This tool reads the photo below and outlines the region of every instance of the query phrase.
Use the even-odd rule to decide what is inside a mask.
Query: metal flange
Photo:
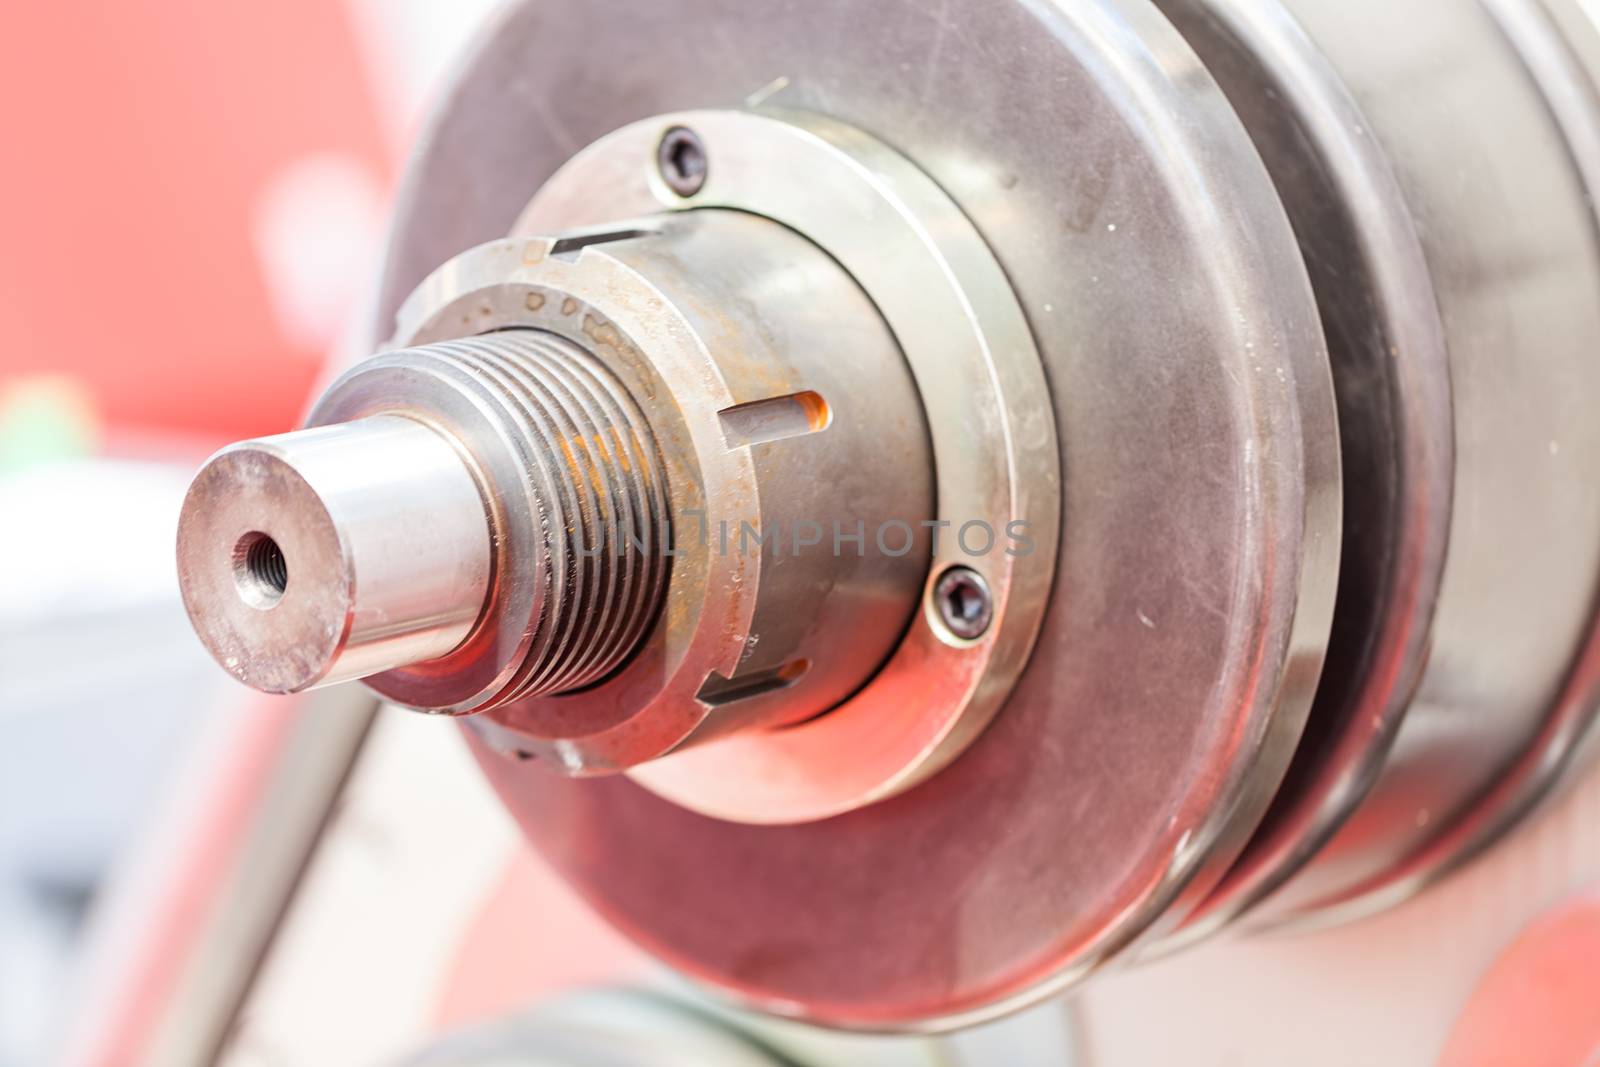
[[[367,361],[332,388],[312,420],[336,424],[225,449],[186,501],[179,560],[186,602],[218,660],[252,685],[292,690],[356,675],[413,706],[461,715],[487,774],[532,841],[616,924],[691,977],[769,1011],[858,1028],[956,1026],[1060,989],[1108,962],[1174,950],[1232,923],[1291,927],[1356,916],[1414,893],[1506,833],[1599,742],[1600,431],[1592,416],[1600,325],[1600,30],[1575,0],[1347,0],[977,0],[932,11],[913,0],[613,0],[511,7],[464,71],[411,169],[381,307],[408,348]],[[844,561],[768,556],[764,523],[837,517],[906,525],[905,550]],[[680,548],[685,516],[760,527],[757,556]],[[579,546],[593,534],[641,541],[614,560],[588,561]]]
[[[663,612],[635,658],[577,693],[509,693],[459,710],[486,712],[472,725],[510,755],[541,756],[571,774],[619,771],[726,734],[816,718],[852,696],[900,646],[927,579],[934,492],[928,430],[910,373],[873,304],[830,259],[787,229],[745,213],[705,211],[670,218],[637,220],[557,238],[515,237],[481,246],[451,260],[418,289],[398,320],[401,343],[421,344],[528,329],[586,346],[643,405],[670,491],[672,575]],[[796,821],[821,814],[752,795],[728,816],[758,821]],[[506,622],[506,635],[532,631],[539,599],[530,588]],[[512,553],[500,568],[506,590],[531,581],[527,556]],[[836,793],[833,802],[847,807],[870,801],[861,793]],[[609,545],[577,550],[609,555]],[[892,783],[891,767],[873,785]]]
[[[1594,72],[1579,57],[1600,55],[1597,28],[1568,0],[1491,0],[1470,4],[1389,5],[1365,0],[1333,10],[1312,0],[1164,0],[1160,3],[1222,82],[1269,166],[1294,219],[1327,326],[1351,468],[1347,556],[1329,668],[1294,772],[1248,852],[1178,940],[1187,941],[1237,915],[1258,926],[1305,926],[1358,917],[1413,895],[1503,834],[1569,770],[1594,721],[1595,593],[1600,586],[1600,437],[1587,398],[1600,389],[1593,339],[1600,334],[1600,275],[1593,193],[1600,114]]]
[[[659,794],[703,813],[740,821],[795,822],[826,818],[902,792],[943,768],[975,738],[999,710],[1033,647],[1053,580],[1060,526],[1060,457],[1037,349],[1006,277],[980,237],[945,194],[914,166],[859,131],[817,116],[701,111],[659,116],[624,127],[579,153],[544,185],[513,228],[518,235],[596,228],[659,211],[735,210],[774,220],[813,242],[855,278],[895,336],[914,378],[931,437],[937,501],[931,562],[919,611],[893,654],[865,687],[826,715],[782,731],[746,733],[636,768],[632,776]],[[985,588],[991,622],[979,633],[963,636],[946,619],[947,604],[959,594],[943,579],[958,571],[974,571]],[[671,146],[687,144],[703,157],[693,189],[669,181]]]
[[[590,221],[685,204],[692,181],[650,183],[674,106],[780,105],[880,135],[938,184],[986,243],[1018,298],[1043,362],[1061,460],[1063,537],[1036,649],[991,725],[942,773],[875,805],[804,825],[754,826],[707,818],[625,779],[565,781],[474,741],[489,777],[536,845],[616,924],[687,974],[767,1010],[855,1027],[951,1026],[1057,989],[1192,909],[1229,867],[1279,784],[1306,716],[1327,632],[1339,543],[1338,437],[1316,308],[1291,231],[1258,156],[1230,108],[1173,30],[1143,3],[1050,6],[988,1],[954,7],[934,21],[915,5],[829,6],[623,3],[604,8],[513,8],[467,70],[414,168],[390,265],[389,306],[450,255],[501,232],[574,152],[637,120],[641,99],[665,112],[605,182],[647,192],[648,208],[588,207]],[[670,31],[687,18],[718,26],[715,62]],[[583,63],[597,48],[630,71],[625,87]],[[696,126],[706,150],[703,197],[717,185],[722,151]],[[974,55],[1010,56],[998,78],[976,76]],[[846,212],[845,231],[873,217]],[[804,187],[782,171],[763,180]]]

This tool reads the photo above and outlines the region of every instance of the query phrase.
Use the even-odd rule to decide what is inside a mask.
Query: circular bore
[[[260,610],[269,610],[282,600],[288,585],[288,570],[281,546],[269,535],[256,530],[243,535],[235,545],[232,553],[236,588],[244,602]]]
[[[655,107],[776,105],[833,114],[840,123],[881,134],[943,187],[999,260],[1033,329],[1056,422],[1066,526],[1038,646],[1001,713],[958,761],[908,793],[830,820],[788,827],[734,825],[691,813],[624,778],[572,782],[503,758],[469,735],[489,778],[532,841],[601,912],[663,959],[706,984],[774,1012],[847,1026],[898,1028],[957,1026],[1059,990],[1153,930],[1172,905],[1185,914],[1228,868],[1279,782],[1305,717],[1327,633],[1339,535],[1336,429],[1318,317],[1299,252],[1255,148],[1198,60],[1147,3],[970,0],[933,19],[913,0],[814,8],[727,0],[615,0],[605,5],[514,6],[465,71],[412,169],[387,269],[385,315],[440,262],[499,233],[569,153]],[[673,29],[700,21],[718,26],[715,61]],[[739,149],[725,150],[694,120],[711,153],[710,195]],[[653,137],[624,165],[630,181],[655,180]],[[597,47],[631,71],[626,86],[591,63]]]
[[[312,581],[342,591],[350,585],[337,526],[316,490],[294,466],[265,451],[234,448],[213,457],[197,476],[184,505],[197,517],[180,525],[178,548],[180,582],[186,607],[203,642],[226,671],[247,684],[271,692],[296,692],[316,684],[325,676],[350,625],[351,597],[310,596]],[[249,554],[263,543],[259,524],[264,514],[273,516],[271,541],[294,562],[299,581],[279,595],[271,597],[250,572]]]

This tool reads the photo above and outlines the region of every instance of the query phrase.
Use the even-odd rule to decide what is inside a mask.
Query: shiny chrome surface
[[[517,233],[595,226],[664,209],[686,209],[688,219],[711,208],[766,217],[807,237],[855,279],[894,334],[916,385],[931,440],[935,508],[912,522],[929,535],[931,556],[918,611],[883,669],[831,714],[782,732],[748,733],[637,769],[633,777],[663,796],[707,814],[743,821],[790,822],[827,817],[905,791],[944,767],[971,743],[998,711],[1032,649],[1049,595],[1060,541],[1060,457],[1036,346],[1006,277],[984,242],[945,194],[908,161],[859,131],[811,114],[698,111],[662,116],[628,125],[581,151],[544,184],[515,225]],[[957,566],[975,569],[989,589],[991,625],[969,638],[955,634],[942,618],[937,580]],[[709,175],[691,198],[665,186],[651,164],[673,131],[691,131]],[[879,441],[861,441],[851,451],[906,472],[909,457]],[[879,395],[864,360],[836,386],[849,395]],[[798,484],[790,479],[775,492],[793,498]]]
[[[183,519],[183,551],[247,561],[207,573],[215,586],[289,578],[272,602],[232,588],[231,615],[191,602],[201,627],[225,628],[240,614],[258,626],[216,653],[249,682],[278,684],[268,670],[296,655],[325,673],[349,598],[392,630],[410,634],[412,604],[382,599],[392,585],[419,597],[440,584],[458,599],[448,634],[367,654],[363,628],[337,650],[340,678],[358,676],[391,701],[430,711],[487,713],[482,728],[513,758],[539,757],[570,774],[612,773],[722,734],[811,720],[858,691],[897,646],[927,582],[933,490],[927,425],[900,351],[869,300],[830,259],[787,229],[744,213],[700,210],[682,217],[484,245],[443,266],[409,303],[396,349],[363,362],[331,385],[309,417],[314,428],[229,450],[202,473]],[[313,480],[281,491],[232,458],[282,454]],[[436,469],[391,441],[404,430],[430,442],[459,483],[453,496],[436,486]],[[422,550],[436,540],[455,550],[457,528],[472,533],[474,582],[452,558]],[[352,499],[389,506],[369,522],[321,469],[344,471]],[[737,816],[783,822],[810,814],[751,804]],[[251,551],[270,534],[274,555],[258,569]]]
[[[368,360],[331,385],[310,416],[313,423],[356,424],[386,410],[411,410],[448,429],[485,488],[476,511],[486,519],[494,554],[492,581],[478,593],[482,619],[471,640],[448,656],[406,661],[368,680],[373,688],[393,701],[429,710],[470,711],[530,694],[571,692],[605,678],[635,651],[660,610],[667,582],[670,523],[664,474],[650,423],[627,388],[590,350],[550,332],[526,328],[412,347]],[[504,587],[511,580],[533,593],[524,614],[507,609]],[[481,686],[486,649],[495,670],[487,692],[461,696]],[[433,521],[448,517],[439,501]]]
[[[211,459],[191,486],[179,524],[179,581],[190,618],[213,657],[241,682],[270,693],[288,693],[371,675],[404,664],[442,657],[463,642],[481,612],[490,578],[490,535],[478,486],[449,438],[413,419],[389,415],[232,445]]]
[[[1593,762],[1597,713],[1600,708],[1600,623],[1593,603],[1573,661],[1565,670],[1531,739],[1465,810],[1403,859],[1344,894],[1309,906],[1290,920],[1313,925],[1369,914],[1414,895],[1481,854]],[[1600,250],[1594,210],[1600,183],[1600,30],[1582,6],[1569,0],[1481,0],[1521,62],[1524,74],[1539,90],[1550,121],[1566,143],[1558,159],[1569,164],[1568,181],[1579,180],[1588,204],[1576,214],[1586,216],[1589,250],[1587,267],[1549,265],[1543,281],[1547,300],[1573,280],[1563,273],[1569,267],[1594,283],[1595,259]],[[1579,333],[1572,353],[1585,352],[1584,370],[1592,376],[1594,344]],[[1587,478],[1575,504],[1595,508],[1594,483]],[[1572,461],[1591,471],[1599,456],[1587,451]],[[1563,438],[1551,438],[1551,459],[1570,446]],[[1570,590],[1574,604],[1582,604],[1582,582]],[[1519,286],[1530,281],[1519,271],[1510,276]],[[1584,291],[1571,291],[1574,303],[1583,304]],[[1573,237],[1580,248],[1584,242],[1582,225]],[[1595,287],[1588,289],[1591,317]],[[1583,307],[1563,309],[1581,317]]]
[[[1447,348],[1427,263],[1408,204],[1382,146],[1369,134],[1366,118],[1325,57],[1278,3],[1176,0],[1160,4],[1219,81],[1262,154],[1292,220],[1316,292],[1337,392],[1345,479],[1344,547],[1330,652],[1310,719],[1285,782],[1236,865],[1167,946],[1190,943],[1242,914],[1290,878],[1320,850],[1364,797],[1379,774],[1431,651],[1431,627],[1447,550],[1454,477],[1454,422]]]
[[[1595,340],[1600,334],[1600,257],[1591,205],[1569,142],[1538,83],[1497,22],[1484,9],[1440,2],[1346,5],[1339,14],[1308,0],[1284,5],[1337,71],[1366,116],[1365,129],[1387,156],[1417,227],[1449,353],[1455,432],[1455,480],[1448,549],[1430,636],[1427,664],[1377,781],[1314,862],[1261,907],[1262,920],[1360,913],[1385,897],[1388,882],[1476,805],[1524,752],[1549,760],[1566,746],[1538,740],[1552,720],[1593,715],[1593,706],[1563,708],[1560,694],[1593,625],[1600,568],[1600,429],[1589,401],[1600,389]]]
[[[934,19],[921,4],[622,3],[593,7],[513,7],[471,63],[414,164],[389,265],[389,310],[441,261],[500,230],[576,150],[651,111],[746,104],[817,113],[883,138],[939,185],[982,236],[1016,291],[1044,364],[1062,469],[1062,542],[1038,643],[1004,708],[958,760],[914,789],[860,810],[804,826],[743,826],[704,818],[622,779],[564,781],[477,744],[487,773],[533,840],[612,921],[687,974],[768,1010],[842,1025],[901,1028],[965,1023],[1061,988],[1202,899],[1242,847],[1287,767],[1315,686],[1336,580],[1340,496],[1333,396],[1314,299],[1288,222],[1245,131],[1198,61],[1156,11],[1143,4],[953,4]],[[631,71],[624,84],[584,64],[598,49]],[[718,26],[714,39],[688,41],[671,31],[688,19]]]
[[[1329,668],[1289,780],[1240,862],[1172,944],[1187,943],[1250,909],[1249,924],[1319,923],[1365,913],[1407,897],[1484,848],[1551,789],[1592,723],[1596,698],[1588,681],[1595,587],[1595,433],[1577,398],[1595,387],[1596,273],[1592,210],[1584,198],[1596,181],[1600,109],[1580,56],[1595,57],[1595,31],[1573,4],[1515,0],[1389,8],[1353,23],[1314,4],[1209,0],[1162,4],[1223,83],[1274,174],[1313,273],[1339,385],[1348,480],[1345,564]]]
[[[460,713],[478,762],[528,838],[613,924],[707,989],[771,1013],[865,1030],[964,1026],[1062,989],[1109,964],[1182,948],[1226,926],[1304,926],[1362,914],[1422,889],[1505,833],[1595,747],[1600,570],[1600,242],[1593,197],[1600,178],[1600,32],[1573,0],[973,0],[967,4],[609,0],[510,6],[464,69],[413,162],[387,265],[381,312],[403,352],[357,369],[324,403],[331,421],[418,417],[456,441],[484,498],[493,560],[473,633],[373,683],[418,705]],[[410,406],[413,346],[505,344],[512,331],[553,337],[604,368],[633,407],[598,432],[469,432],[488,393],[470,375]],[[627,499],[629,514],[671,516],[671,574],[659,608],[648,607],[652,558],[617,567],[550,564],[599,511],[541,506],[564,446],[640,426],[662,475],[654,492],[609,494],[640,466],[570,479],[571,498]],[[904,523],[911,551],[843,561],[715,551],[721,520],[764,528],[838,519]],[[301,571],[256,519],[221,532],[206,581],[246,620],[281,609]],[[1026,530],[1033,552],[970,553],[944,526]],[[549,608],[580,574],[600,612]],[[309,676],[330,673],[339,652],[311,647]],[[697,514],[710,538],[683,536]]]

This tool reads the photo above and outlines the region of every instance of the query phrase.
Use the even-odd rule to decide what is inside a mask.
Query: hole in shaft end
[[[259,610],[269,610],[283,598],[289,581],[287,561],[278,543],[268,534],[256,530],[244,535],[235,545],[232,554],[233,569],[236,588],[242,600],[250,606]]]

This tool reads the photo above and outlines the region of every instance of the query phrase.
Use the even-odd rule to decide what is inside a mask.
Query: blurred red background
[[[119,441],[174,435],[208,441],[286,429],[297,419],[318,369],[325,334],[297,327],[273,287],[271,253],[294,256],[293,242],[273,241],[262,203],[301,160],[331,157],[386,190],[393,169],[347,7],[322,0],[279,0],[271,4],[219,4],[190,0],[153,4],[71,0],[67,3],[10,5],[0,43],[0,128],[5,138],[5,166],[0,169],[0,231],[8,248],[0,260],[0,317],[7,343],[0,351],[0,387],[38,373],[75,379],[99,434],[115,452]]]

